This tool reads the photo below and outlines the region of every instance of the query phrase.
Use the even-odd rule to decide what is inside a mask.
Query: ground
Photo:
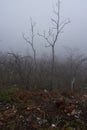
[[[59,93],[58,91],[54,91],[48,92],[47,90],[43,91],[44,90],[32,91],[27,91],[22,89],[14,88],[7,88],[9,89],[4,89],[1,91],[0,92],[0,130],[87,130],[87,95],[85,94],[80,94],[76,92],[71,92]]]

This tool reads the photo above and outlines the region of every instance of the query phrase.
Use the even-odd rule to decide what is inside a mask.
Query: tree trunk
[[[52,62],[51,75],[52,79],[51,80],[51,89],[55,87],[53,86],[54,84],[54,65],[55,59],[54,48],[54,44],[52,47],[52,61],[50,62]]]

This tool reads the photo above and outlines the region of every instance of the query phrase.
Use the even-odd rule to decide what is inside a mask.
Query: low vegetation
[[[76,53],[70,54],[64,59],[60,61],[56,59],[55,64],[54,74],[52,77],[51,64],[51,58],[42,57],[37,59],[37,61],[36,66],[31,56],[23,56],[18,54],[12,53],[0,53],[0,86],[1,88],[5,86],[9,87],[9,86],[14,88],[17,87],[21,86],[21,88],[24,88],[28,90],[44,89],[48,89],[49,90],[53,88],[53,89],[57,89],[62,90],[68,89],[68,90],[73,88],[74,89],[87,89],[87,66],[87,62],[86,57],[79,54],[78,55],[74,54]],[[53,80],[53,84],[52,82]]]
[[[86,118],[87,112],[87,95],[82,93],[72,92],[59,93],[58,91],[50,91],[50,92],[46,90],[31,91],[27,91],[22,89],[15,88],[10,88],[6,89],[8,90],[4,89],[1,91],[0,92],[0,129],[3,130],[47,130],[87,130],[87,116]]]

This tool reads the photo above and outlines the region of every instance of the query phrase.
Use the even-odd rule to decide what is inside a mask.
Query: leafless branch
[[[45,36],[45,34],[42,34],[38,33],[38,35],[42,37],[46,40],[49,45],[47,46],[52,46],[51,42],[49,41],[48,37]]]
[[[32,45],[32,42],[28,40],[30,38],[26,38],[24,33],[22,33],[22,35],[25,41],[31,45]]]
[[[33,54],[35,64],[36,66],[36,51],[34,47],[34,39],[35,33],[34,35],[35,30],[34,29],[36,24],[34,22],[33,24],[32,18],[30,18],[30,22],[31,32],[31,41],[27,39],[30,39],[24,36],[26,35],[23,33],[22,34],[23,37],[26,42],[30,44],[31,48],[32,48]]]
[[[55,19],[51,18],[51,21],[57,25],[57,21]]]
[[[70,23],[69,19],[68,21],[64,22],[59,29],[59,33],[63,30],[66,25]]]

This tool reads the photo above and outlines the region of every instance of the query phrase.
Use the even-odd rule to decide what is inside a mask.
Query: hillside
[[[73,92],[69,92],[60,94],[59,92],[53,92],[55,91],[48,92],[47,90],[41,91],[40,90],[36,91],[29,91],[17,89],[12,89],[14,88],[10,89],[4,90],[0,92],[0,130],[87,130],[87,95],[80,94]]]

